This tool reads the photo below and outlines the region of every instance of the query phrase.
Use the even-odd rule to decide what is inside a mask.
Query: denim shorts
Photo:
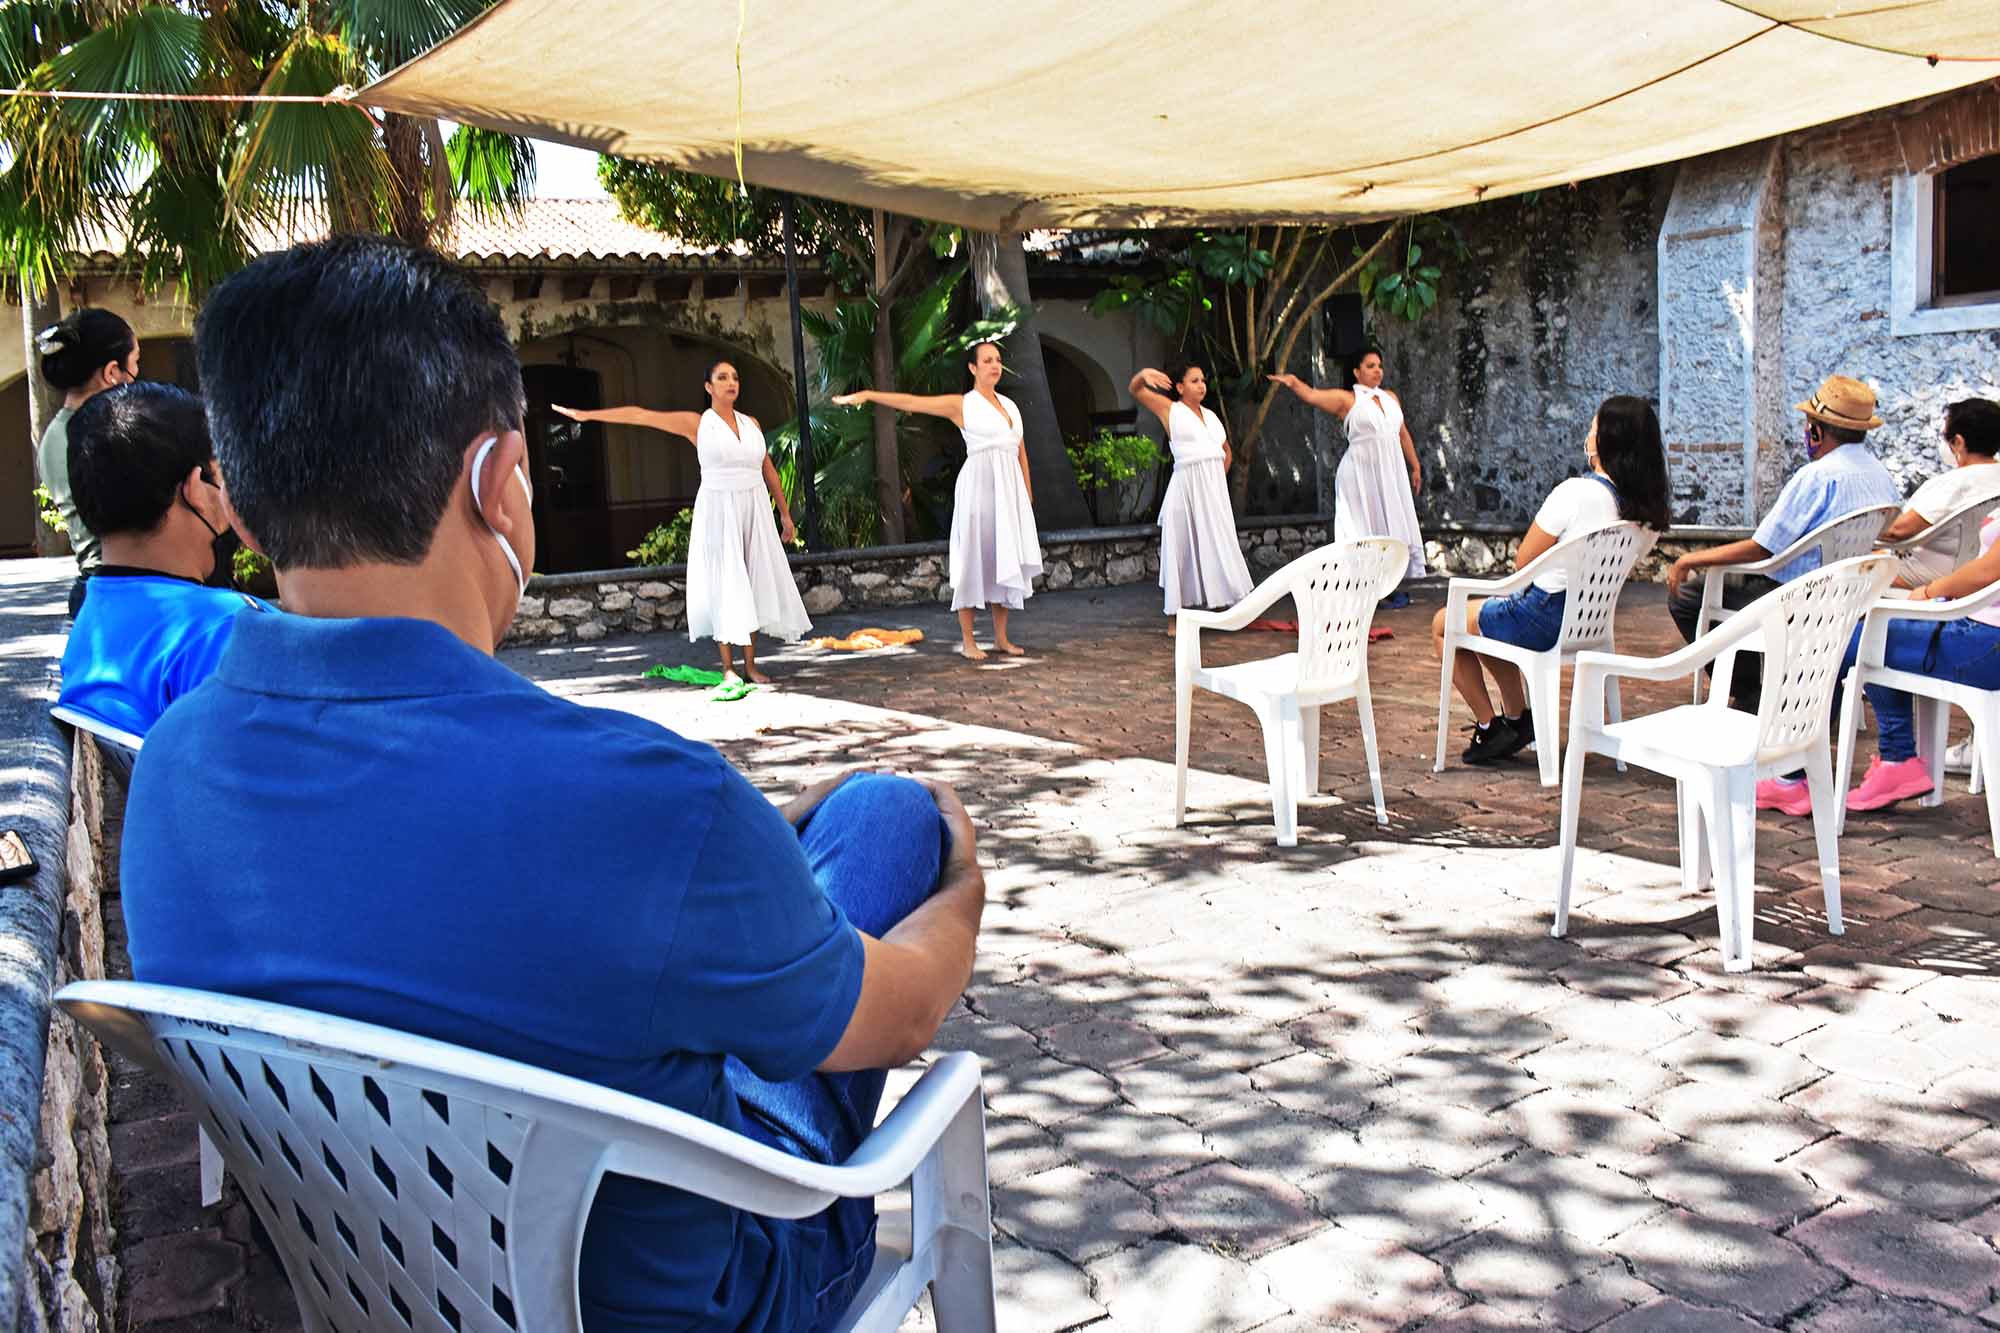
[[[1481,605],[1478,615],[1479,630],[1482,635],[1534,651],[1544,651],[1554,646],[1560,633],[1566,597],[1564,592],[1551,593],[1532,584],[1522,592],[1505,597],[1487,600]]]

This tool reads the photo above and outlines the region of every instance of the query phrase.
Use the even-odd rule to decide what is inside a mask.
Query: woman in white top
[[[1203,405],[1206,392],[1205,372],[1200,365],[1177,365],[1171,378],[1152,368],[1141,369],[1129,383],[1131,394],[1158,417],[1166,428],[1175,466],[1160,509],[1160,585],[1164,591],[1164,611],[1170,618],[1183,607],[1224,608],[1241,600],[1254,586],[1241,550],[1227,488],[1227,473],[1233,458],[1221,420]],[[1178,622],[1169,619],[1169,634]]]
[[[784,551],[796,534],[777,471],[769,458],[759,422],[735,408],[741,385],[736,366],[719,360],[710,367],[703,383],[712,406],[701,414],[626,407],[589,411],[551,405],[553,410],[572,419],[644,426],[686,438],[697,448],[701,478],[696,497],[687,564],[687,628],[690,639],[713,638],[718,642],[725,683],[738,681],[731,645],[742,646],[744,676],[760,684],[770,680],[755,664],[755,634],[760,631],[790,643],[812,628]],[[778,508],[779,524],[772,524],[771,506]]]
[[[1415,578],[1424,575],[1423,543],[1413,498],[1421,490],[1421,469],[1397,394],[1383,388],[1384,366],[1379,351],[1365,351],[1352,365],[1353,388],[1315,389],[1289,373],[1269,376],[1306,402],[1341,419],[1350,442],[1336,472],[1335,541],[1350,541],[1376,535],[1404,540],[1410,554],[1406,577]],[[1384,604],[1393,610],[1408,605],[1408,595],[1398,590]]]
[[[2000,404],[1986,399],[1967,399],[1949,404],[1944,417],[1940,450],[1949,470],[1923,482],[1907,501],[1904,509],[1882,534],[1881,540],[1894,541],[1911,537],[1967,505],[1984,500],[2000,501],[2000,466],[1996,466],[1996,454],[2000,454]],[[1902,555],[1897,585],[1911,587],[1945,576],[1953,570],[1956,552],[1919,548]]]
[[[1621,395],[1606,399],[1594,416],[1585,443],[1586,474],[1560,482],[1543,502],[1517,551],[1514,567],[1518,571],[1561,540],[1621,521],[1638,521],[1654,539],[1668,527],[1668,485],[1664,451],[1657,416],[1647,400]],[[1458,653],[1454,660],[1454,684],[1477,720],[1472,742],[1462,757],[1469,764],[1492,763],[1520,750],[1534,738],[1521,673],[1510,664],[1475,653]],[[1521,593],[1469,602],[1467,632],[1540,651],[1553,646],[1560,631],[1566,597],[1566,572],[1542,573]],[[1481,669],[1493,673],[1506,713],[1496,715]],[[1446,613],[1440,609],[1433,622],[1434,651],[1442,657]]]
[[[962,430],[968,454],[956,482],[948,561],[953,600],[961,630],[961,654],[975,661],[987,656],[974,640],[974,613],[980,607],[991,606],[995,645],[1001,652],[1019,656],[1024,650],[1008,638],[1009,612],[1020,608],[1033,590],[1033,578],[1043,570],[1020,410],[996,390],[1003,368],[998,344],[980,341],[970,349],[968,363],[975,387],[965,394],[925,396],[868,390],[833,397],[835,405],[875,404],[947,419]]]

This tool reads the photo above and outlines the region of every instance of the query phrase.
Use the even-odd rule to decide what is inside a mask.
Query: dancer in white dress
[[[1203,405],[1206,393],[1205,371],[1198,365],[1177,366],[1172,378],[1153,368],[1141,369],[1128,386],[1136,399],[1158,416],[1167,430],[1175,466],[1160,508],[1160,585],[1164,591],[1164,612],[1172,618],[1181,607],[1228,607],[1245,597],[1254,585],[1240,546],[1228,495],[1227,476],[1233,457],[1221,420]],[[1169,634],[1173,633],[1178,621],[1169,619]]]
[[[1344,421],[1350,443],[1336,473],[1335,540],[1344,541],[1387,535],[1404,541],[1409,548],[1408,578],[1424,575],[1423,543],[1413,498],[1421,488],[1421,469],[1397,394],[1381,387],[1385,369],[1379,352],[1368,350],[1352,366],[1354,382],[1352,389],[1315,389],[1289,373],[1268,377],[1288,388],[1302,400]],[[1408,595],[1398,590],[1384,603],[1392,609],[1408,605]]]
[[[987,657],[974,640],[975,609],[989,605],[993,614],[995,647],[1007,654],[1020,655],[1024,650],[1008,638],[1009,614],[1033,594],[1032,580],[1043,569],[1020,411],[1013,402],[995,390],[1003,369],[997,343],[979,342],[969,350],[968,368],[975,379],[972,392],[926,396],[868,390],[833,397],[835,405],[874,404],[944,418],[961,428],[968,454],[956,482],[949,554],[950,581],[961,630],[960,652],[972,661]]]
[[[796,535],[777,471],[769,458],[759,422],[735,409],[741,379],[732,363],[720,361],[711,366],[703,384],[713,405],[701,414],[627,407],[587,411],[552,405],[553,410],[572,419],[644,426],[689,439],[697,448],[701,477],[695,503],[688,557],[687,624],[690,639],[716,639],[726,683],[737,680],[731,645],[743,648],[743,675],[760,684],[770,680],[755,664],[755,633],[762,632],[788,642],[799,639],[811,626],[783,549]],[[772,503],[781,517],[777,527],[770,521]]]

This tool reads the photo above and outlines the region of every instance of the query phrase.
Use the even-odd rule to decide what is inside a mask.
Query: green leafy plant
[[[46,486],[37,485],[32,492],[40,521],[54,532],[67,535],[68,531],[67,523]]]
[[[232,580],[240,588],[248,587],[272,569],[270,560],[247,546],[240,546],[232,553]]]
[[[678,512],[666,523],[657,526],[644,537],[636,548],[627,551],[627,557],[637,566],[648,566],[676,564],[685,562],[689,550],[693,518],[692,507]]]
[[[1357,287],[1364,303],[1410,323],[1420,320],[1437,304],[1437,285],[1444,271],[1435,259],[1441,256],[1462,261],[1469,253],[1454,225],[1440,218],[1428,215],[1412,219],[1399,262],[1385,262],[1380,253],[1365,263],[1357,276]],[[1358,244],[1353,252],[1358,259],[1363,253]],[[1433,259],[1425,263],[1427,248]]]
[[[1099,506],[1105,489],[1130,480],[1157,467],[1163,455],[1159,444],[1147,436],[1115,432],[1109,428],[1102,428],[1093,436],[1070,437],[1065,446],[1094,524],[1102,526],[1106,520]]]

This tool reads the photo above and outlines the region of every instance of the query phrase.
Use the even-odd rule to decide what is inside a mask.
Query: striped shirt
[[[1767,551],[1776,555],[1817,527],[1848,512],[1876,505],[1902,503],[1901,490],[1883,464],[1861,443],[1842,444],[1821,457],[1806,463],[1788,480],[1754,534],[1754,540]],[[1774,570],[1769,577],[1782,584],[1817,569],[1821,563],[1818,551],[1811,551]]]

